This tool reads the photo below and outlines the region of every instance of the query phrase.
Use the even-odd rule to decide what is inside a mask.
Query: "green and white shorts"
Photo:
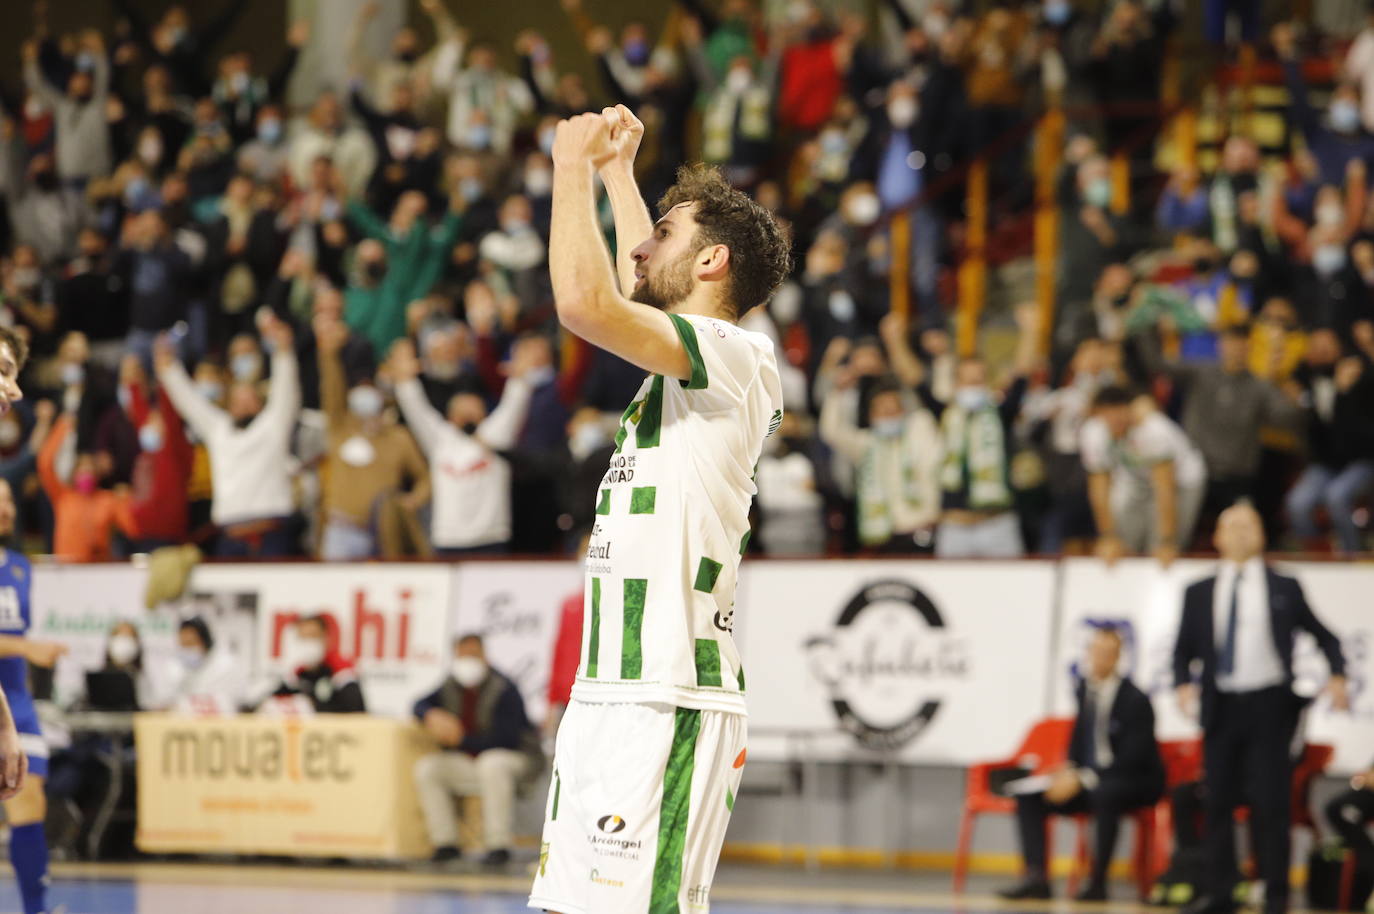
[[[590,703],[572,701],[559,727],[538,867],[528,906],[562,914],[707,914],[712,881],[739,785],[746,754],[747,725],[745,715],[674,707],[666,704]]]

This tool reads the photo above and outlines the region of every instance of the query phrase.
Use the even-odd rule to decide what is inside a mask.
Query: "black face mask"
[[[58,189],[59,183],[55,172],[49,170],[45,170],[36,173],[33,177],[33,182],[39,190],[46,193],[50,193]]]
[[[1212,258],[1200,257],[1193,260],[1193,268],[1196,274],[1207,274],[1212,272],[1216,267],[1216,263]]]
[[[379,261],[374,261],[366,264],[364,271],[367,278],[374,282],[380,282],[385,276],[387,272],[387,263]]]
[[[234,419],[234,425],[241,430],[245,429],[251,425],[255,418],[255,417],[250,416]]]
[[[402,62],[409,64],[413,64],[419,57],[419,52],[414,49],[402,52],[396,55],[397,59]]]
[[[808,443],[808,439],[802,436],[785,436],[781,440],[784,450],[789,453],[793,453],[805,451]]]
[[[468,421],[464,423],[460,426],[461,430],[467,435],[471,436],[475,434],[478,429],[478,423]]]

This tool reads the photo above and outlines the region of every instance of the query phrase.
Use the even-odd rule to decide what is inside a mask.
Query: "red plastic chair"
[[[985,814],[1013,815],[1016,808],[1014,799],[994,794],[989,787],[989,777],[994,770],[1016,767],[1028,755],[1037,758],[1035,774],[1045,773],[1062,764],[1066,759],[1074,722],[1073,718],[1051,718],[1040,721],[1033,726],[1014,755],[1006,759],[976,764],[969,767],[953,876],[955,893],[962,892],[965,885],[975,822],[978,816]],[[1052,859],[1052,835],[1047,825],[1046,855]]]
[[[1135,842],[1132,856],[1134,875],[1141,899],[1147,898],[1155,880],[1167,867],[1172,848],[1172,816],[1171,791],[1175,786],[1201,777],[1201,744],[1199,740],[1159,742],[1159,748],[1166,774],[1165,792],[1157,804],[1133,811],[1129,816],[1135,824]],[[1077,845],[1074,868],[1069,877],[1068,890],[1071,895],[1076,891],[1079,878],[1090,862],[1087,840],[1089,816],[1077,814],[1074,818],[1077,825]]]

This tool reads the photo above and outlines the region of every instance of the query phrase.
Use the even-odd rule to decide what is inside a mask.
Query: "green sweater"
[[[406,335],[406,308],[410,303],[427,295],[442,274],[449,252],[461,231],[462,217],[450,211],[439,225],[433,226],[419,219],[404,236],[399,236],[367,206],[357,200],[348,204],[348,216],[353,225],[370,238],[380,241],[386,246],[388,269],[381,283],[374,287],[350,286],[345,295],[345,322],[353,329],[370,340],[379,359],[385,358],[392,344]]]

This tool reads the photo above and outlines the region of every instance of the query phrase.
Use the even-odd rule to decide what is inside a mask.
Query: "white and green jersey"
[[[756,490],[753,478],[765,437],[775,431],[782,417],[781,386],[772,343],[767,337],[710,317],[672,314],[672,319],[691,362],[691,378],[682,381],[651,375],[623,415],[610,465],[597,494],[596,519],[587,556],[582,661],[572,695],[576,700],[596,702],[662,702],[680,707],[744,713],[745,676],[732,636],[738,566],[749,537],[748,514]]]

